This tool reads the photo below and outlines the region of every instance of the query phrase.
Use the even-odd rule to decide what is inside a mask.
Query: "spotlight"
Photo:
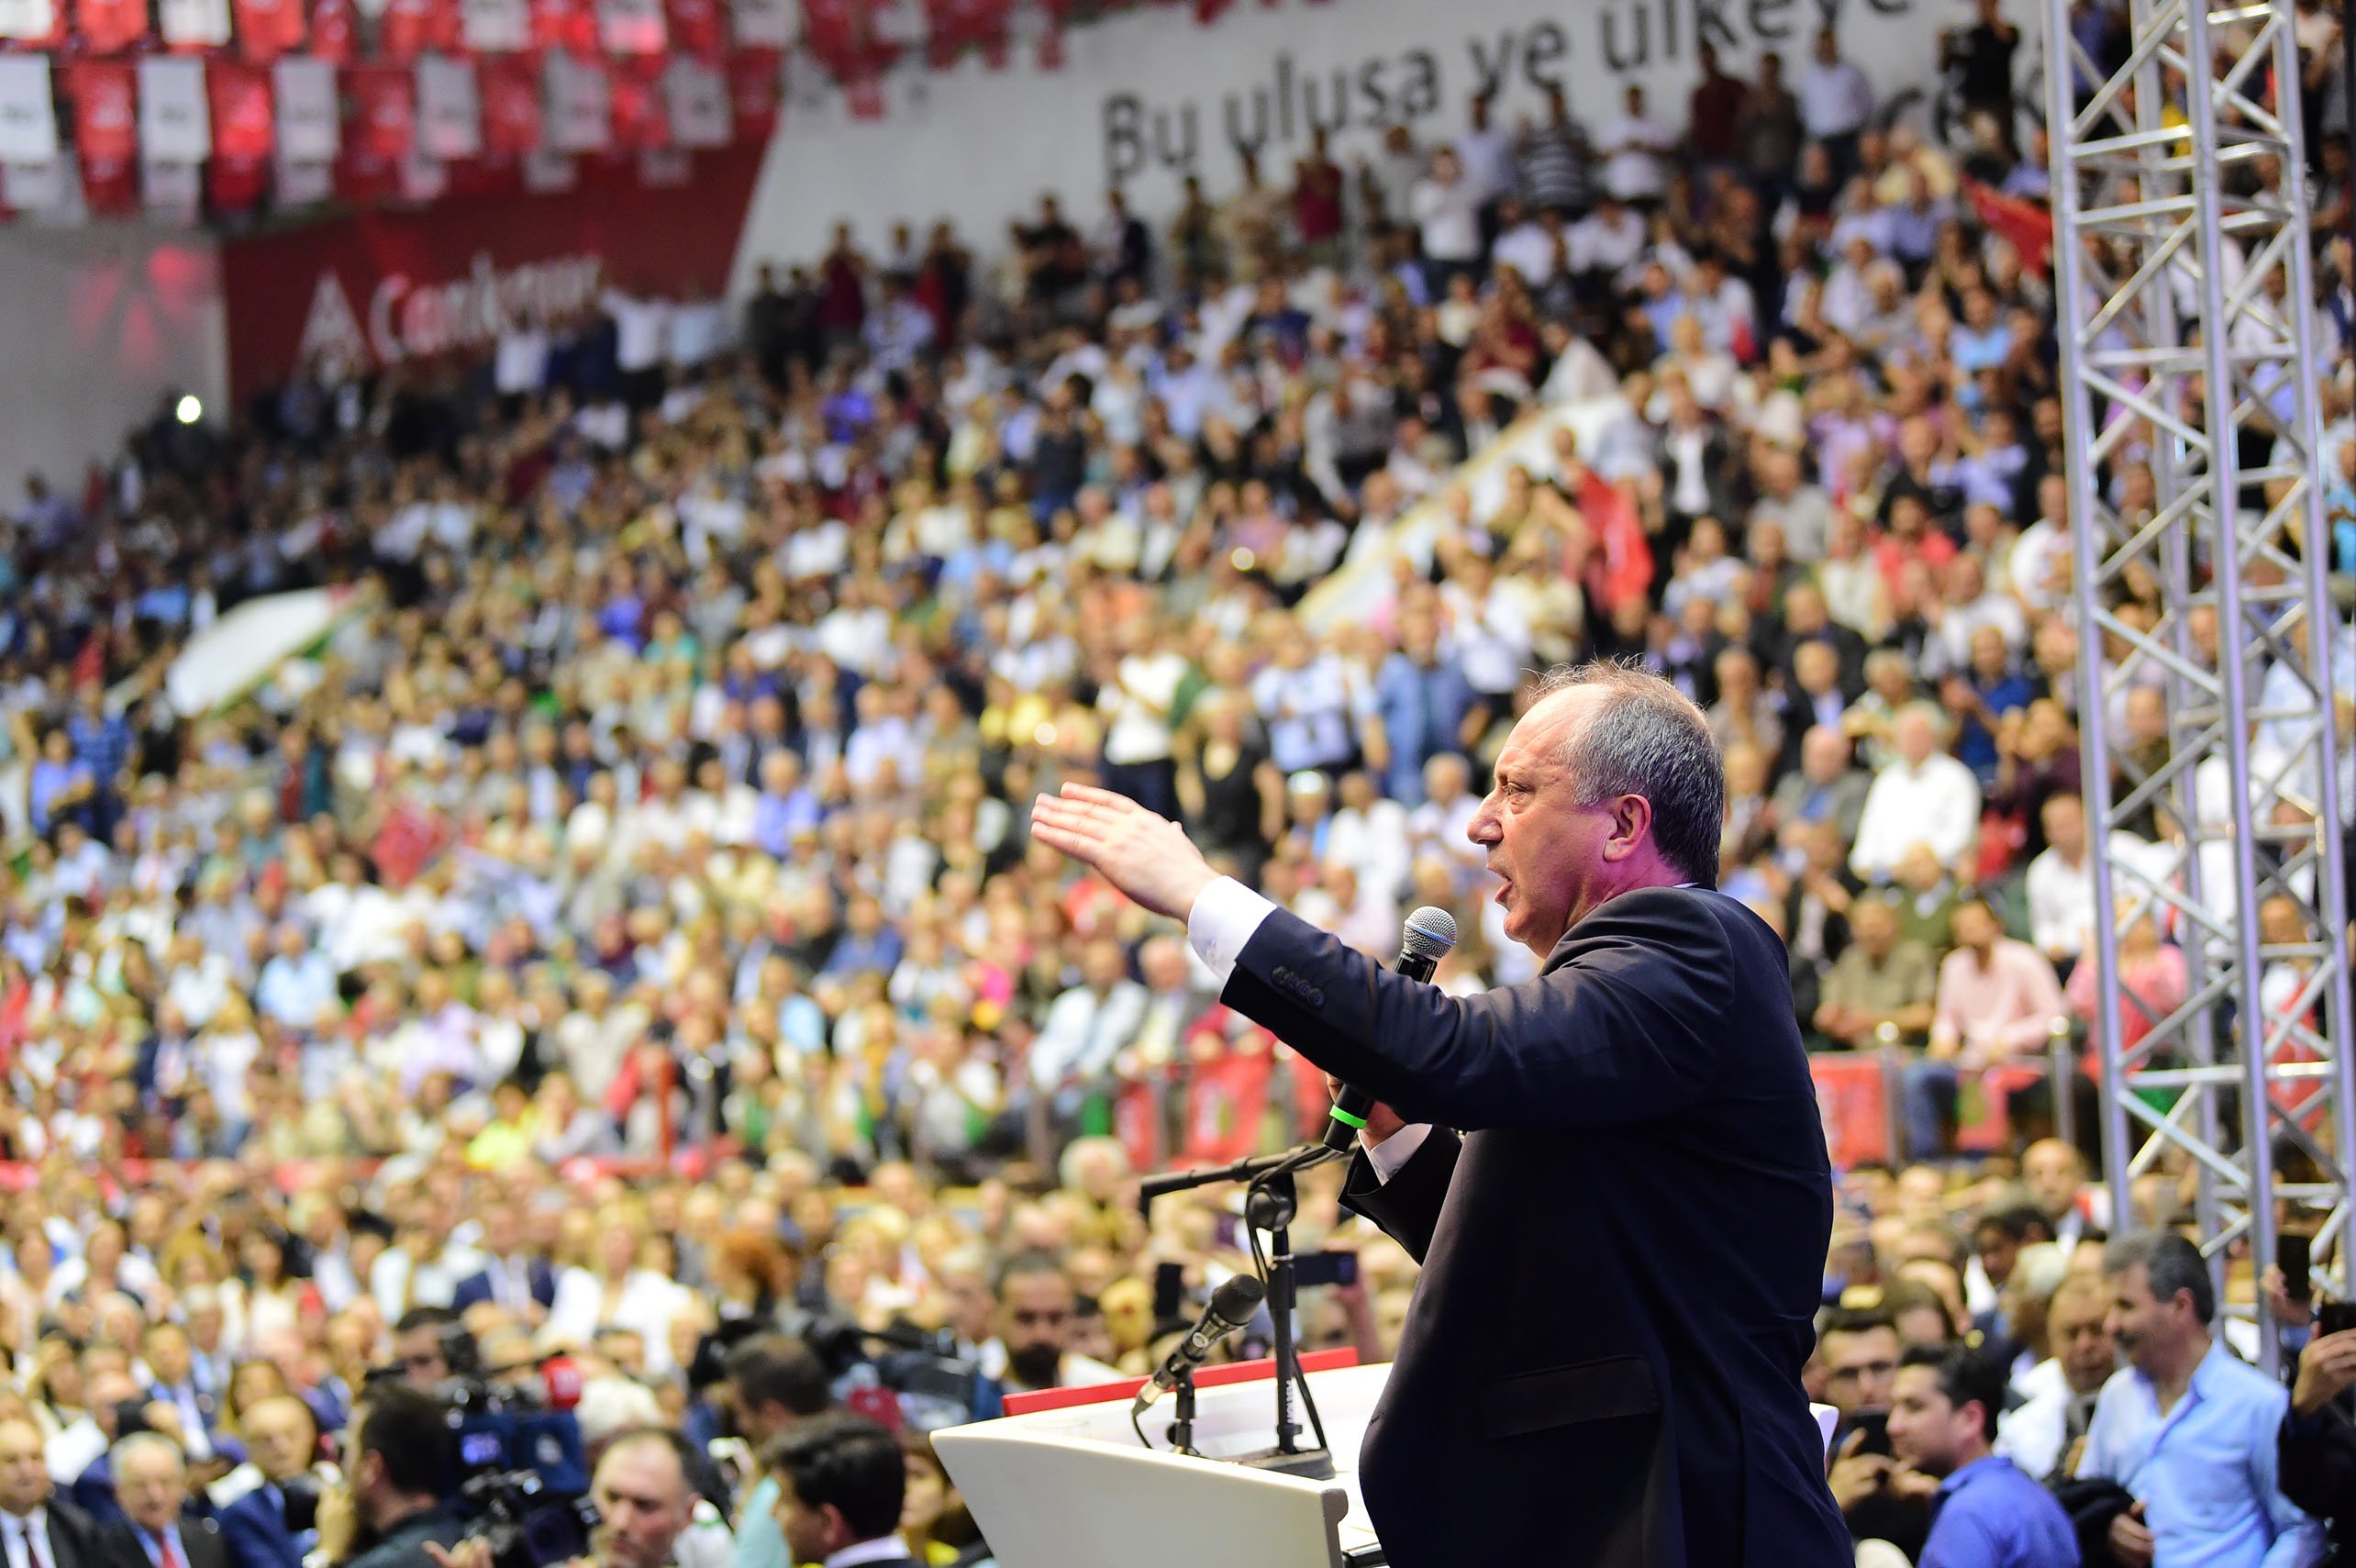
[[[179,398],[175,406],[174,414],[179,423],[192,426],[197,424],[203,417],[203,406],[199,398],[193,395],[184,395]]]

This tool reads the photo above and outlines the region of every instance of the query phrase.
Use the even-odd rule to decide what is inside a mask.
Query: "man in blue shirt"
[[[1964,1347],[1916,1346],[1904,1353],[1896,1377],[1887,1429],[1895,1457],[1919,1475],[1940,1478],[1933,1500],[1929,1532],[1917,1568],[2076,1568],[2080,1551],[2070,1519],[2050,1493],[1992,1451],[2006,1386],[2002,1366]]]
[[[2279,1489],[2276,1434],[2287,1406],[2286,1390],[2228,1352],[2210,1334],[2216,1301],[2207,1265],[2194,1244],[2170,1232],[2142,1232],[2114,1240],[2106,1250],[2103,1273],[2114,1294],[2108,1322],[2116,1344],[2130,1363],[2103,1387],[2076,1474],[2116,1480],[2138,1501],[2112,1525],[2108,1545],[2124,1568],[2163,1562],[2170,1568],[2305,1568],[2322,1560],[2328,1545],[2321,1526],[2286,1500]]]

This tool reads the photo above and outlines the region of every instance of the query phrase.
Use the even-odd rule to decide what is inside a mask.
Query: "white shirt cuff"
[[[1379,1181],[1386,1184],[1414,1155],[1423,1144],[1431,1129],[1430,1124],[1408,1124],[1379,1144],[1367,1146],[1365,1151]]]
[[[1196,898],[1187,916],[1188,944],[1209,970],[1222,991],[1232,974],[1242,948],[1277,905],[1230,877],[1219,877],[1206,886]]]

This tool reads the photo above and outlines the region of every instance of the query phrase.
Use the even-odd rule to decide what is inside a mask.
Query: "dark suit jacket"
[[[53,1493],[45,1505],[48,1519],[48,1533],[55,1568],[108,1568],[103,1558],[99,1529],[85,1512],[63,1496]]]
[[[216,1518],[232,1568],[301,1568],[304,1552],[285,1525],[283,1506],[273,1488],[262,1485],[238,1497],[217,1512]]]
[[[495,1292],[488,1270],[479,1272],[459,1282],[454,1288],[452,1308],[461,1312],[476,1304],[495,1300]],[[528,1263],[528,1288],[533,1299],[544,1308],[552,1307],[556,1291],[556,1281],[551,1267],[544,1259],[533,1258]]]
[[[1563,937],[1534,982],[1462,1000],[1393,975],[1286,912],[1270,915],[1244,946],[1222,999],[1408,1119],[1439,1125],[1390,1184],[1379,1184],[1361,1152],[1344,1196],[1425,1263],[1388,1385],[1363,1440],[1360,1476],[1373,1524],[1398,1568],[1455,1568],[1473,1540],[1482,1557],[1611,1568],[1837,1568],[1854,1554],[1826,1484],[1823,1443],[1801,1386],[1833,1211],[1830,1177],[1817,1103],[1792,1013],[1785,953],[1768,928],[1734,900],[1708,892],[1654,887],[1614,898]]]
[[[179,1540],[185,1568],[230,1568],[228,1554],[214,1521],[183,1514],[178,1522]],[[126,1518],[99,1529],[100,1568],[154,1568],[139,1532]]]

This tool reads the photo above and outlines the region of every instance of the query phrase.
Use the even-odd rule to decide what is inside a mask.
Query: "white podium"
[[[1143,1418],[1152,1450],[1141,1449],[1128,1418],[1135,1381],[1106,1387],[1106,1399],[937,1431],[934,1446],[1004,1568],[1348,1568],[1350,1560],[1378,1561],[1379,1545],[1359,1496],[1355,1474],[1361,1435],[1391,1369],[1386,1363],[1308,1373],[1337,1470],[1332,1480],[1305,1479],[1221,1462],[1272,1446],[1275,1391],[1268,1374],[1199,1390],[1195,1431],[1200,1459],[1165,1451],[1175,1399],[1165,1395]],[[1837,1413],[1812,1407],[1828,1445]]]
[[[1128,1419],[1132,1384],[1115,1385],[1113,1399],[940,1430],[934,1434],[936,1450],[1005,1568],[1345,1568],[1345,1553],[1372,1551],[1377,1545],[1357,1494],[1355,1473],[1360,1437],[1390,1371],[1387,1363],[1308,1373],[1338,1473],[1330,1480],[1309,1480],[1221,1462],[1272,1446],[1275,1387],[1267,1376],[1201,1389],[1197,1397],[1194,1444],[1206,1458],[1191,1458],[1165,1451],[1175,1397],[1163,1396],[1143,1418],[1153,1450],[1141,1449]],[[1306,1429],[1306,1413],[1295,1400],[1295,1418]]]

